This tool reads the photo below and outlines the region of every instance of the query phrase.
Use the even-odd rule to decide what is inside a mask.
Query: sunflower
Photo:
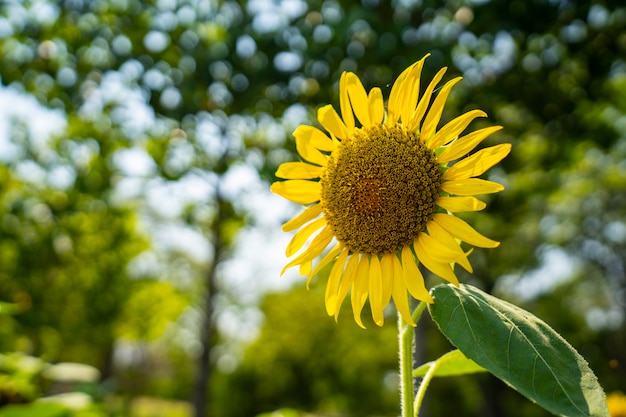
[[[458,137],[475,118],[488,116],[482,110],[471,110],[437,129],[448,94],[461,77],[450,80],[434,95],[435,89],[445,74],[445,67],[436,74],[419,99],[420,77],[426,56],[402,72],[391,88],[386,110],[380,88],[372,88],[368,94],[355,73],[343,72],[339,84],[341,117],[330,104],[318,109],[318,121],[327,133],[313,126],[301,125],[293,133],[302,161],[282,163],[275,175],[283,180],[272,183],[270,191],[305,207],[301,213],[284,224],[282,228],[285,232],[297,231],[286,248],[287,257],[295,256],[283,270],[299,265],[300,274],[308,276],[307,284],[325,266],[334,261],[326,287],[325,304],[327,313],[336,318],[349,291],[355,320],[362,328],[361,312],[368,298],[374,322],[380,326],[384,321],[383,311],[391,299],[404,320],[413,326],[408,295],[425,302],[433,302],[418,267],[419,263],[436,275],[455,285],[459,283],[454,271],[455,264],[472,273],[472,267],[460,243],[486,248],[498,247],[499,243],[481,235],[454,213],[482,210],[486,205],[474,196],[502,191],[504,187],[498,183],[476,178],[505,157],[511,149],[510,143],[492,146],[467,156],[481,141],[502,127],[489,127]]]

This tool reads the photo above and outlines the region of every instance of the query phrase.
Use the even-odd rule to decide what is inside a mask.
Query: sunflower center
[[[321,201],[325,215],[338,240],[353,252],[380,255],[397,251],[414,240],[432,218],[435,211],[442,181],[442,174],[434,153],[428,149],[416,135],[399,126],[388,127],[383,125],[369,128],[357,129],[353,135],[343,141],[329,158],[327,169],[321,179]]]

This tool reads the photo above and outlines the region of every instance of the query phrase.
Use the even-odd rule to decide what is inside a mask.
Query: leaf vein
[[[521,336],[524,341],[529,345],[536,355],[535,360],[540,359],[553,377],[557,384],[570,402],[575,408],[583,414],[585,414],[585,411],[581,409],[577,403],[572,399],[568,392],[562,384],[553,370],[545,359],[521,329],[508,316],[493,308],[493,311],[516,330]],[[489,308],[489,304],[484,300],[479,297],[471,297],[477,300],[480,304],[484,304]],[[533,389],[536,391],[534,387],[534,375],[535,367],[533,367]],[[472,334],[476,340],[473,333]]]

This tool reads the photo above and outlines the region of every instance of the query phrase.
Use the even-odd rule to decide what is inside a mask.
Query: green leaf
[[[435,302],[429,306],[430,314],[444,335],[469,358],[534,402],[556,415],[572,417],[585,416],[609,416],[604,393],[595,376],[584,359],[557,333],[544,322],[528,312],[468,285],[457,287],[450,285],[440,285],[431,290]]]
[[[14,405],[9,405],[0,409],[0,417],[30,417],[34,416],[41,417],[69,417],[70,413],[67,408],[57,404],[33,403],[34,404]]]
[[[472,360],[467,358],[460,350],[454,350],[443,355],[435,361],[428,362],[420,366],[413,371],[413,377],[423,377],[432,366],[437,366],[433,376],[437,377],[456,376],[484,372],[487,370]]]

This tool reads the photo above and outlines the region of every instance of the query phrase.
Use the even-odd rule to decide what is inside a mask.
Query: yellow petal
[[[447,82],[438,94],[426,115],[420,133],[422,140],[429,141],[434,136],[436,128],[439,123],[447,98],[453,86],[460,81],[463,77],[457,77]],[[430,143],[429,147],[432,149],[434,148]]]
[[[424,116],[429,105],[431,100],[432,94],[436,86],[440,81],[448,68],[444,67],[434,76],[420,100],[414,113],[408,124],[408,130],[414,130],[420,125],[421,121]],[[424,140],[427,138],[424,136],[420,135]]]
[[[431,149],[435,149],[448,143],[457,138],[460,133],[464,131],[467,126],[477,117],[487,117],[487,114],[481,110],[473,110],[457,117],[442,127],[434,136],[430,144]]]
[[[334,232],[331,227],[327,225],[319,234],[315,236],[306,250],[307,251],[314,255],[307,258],[306,261],[311,260],[320,255],[334,237]]]
[[[415,241],[415,242],[419,242],[420,247],[423,247],[423,251],[434,261],[442,263],[449,263],[454,262],[458,259],[459,255],[454,246],[448,247],[445,242],[439,241],[421,231]]]
[[[375,323],[381,327],[384,323],[383,311],[385,307],[383,300],[383,280],[380,262],[377,255],[373,255],[370,260],[369,277],[369,296],[371,313]]]
[[[408,126],[415,113],[419,95],[420,87],[420,81],[423,65],[427,55],[415,64],[411,72],[408,73],[404,87],[404,94],[402,94],[400,104],[400,117],[404,126]]]
[[[438,158],[438,162],[443,163],[457,159],[467,154],[471,151],[481,142],[487,137],[497,131],[501,130],[502,126],[494,126],[482,129],[481,129],[471,133],[456,140],[445,149]]]
[[[356,275],[357,269],[359,262],[359,254],[353,254],[348,261],[341,283],[339,287],[338,294],[336,302],[335,315],[335,320],[337,320],[340,309],[343,302],[346,296],[354,281]]]
[[[295,217],[288,221],[282,225],[282,232],[289,232],[294,230],[318,216],[322,211],[322,206],[319,204],[315,204],[315,205],[308,207],[302,212]]]
[[[300,229],[293,237],[287,246],[286,251],[286,256],[290,257],[300,250],[312,234],[316,231],[320,229],[328,223],[325,217],[322,217]]]
[[[490,181],[474,178],[467,179],[450,181],[444,181],[441,186],[442,190],[451,194],[459,195],[463,196],[495,193],[503,190],[504,188],[501,184]]]
[[[368,97],[368,105],[370,118],[370,122],[374,125],[379,125],[382,123],[384,115],[384,105],[382,92],[380,88],[376,87],[370,90]]]
[[[444,229],[437,223],[432,221],[427,224],[427,229],[430,236],[437,241],[442,242],[447,248],[451,248],[456,252],[458,256],[456,262],[460,265],[467,271],[471,273],[473,269],[466,255],[461,248],[457,240],[456,240]]]
[[[339,252],[339,251],[343,249],[343,245],[339,244],[334,247],[321,259],[313,270],[311,275],[315,275],[320,272],[320,270],[333,260],[334,260]]]
[[[326,156],[316,148],[312,144],[308,137],[300,134],[296,135],[297,131],[294,133],[297,151],[303,159],[313,164],[326,167],[327,163],[327,156]]]
[[[408,67],[398,76],[391,89],[391,90],[388,102],[388,111],[387,124],[394,126],[400,117],[407,81],[409,75],[419,63],[417,62]]]
[[[290,179],[308,179],[319,178],[324,171],[322,167],[317,166],[306,163],[300,162],[287,162],[280,165],[275,175],[279,178]]]
[[[303,263],[302,263],[299,268],[299,274],[302,276],[308,276],[307,283],[307,290],[309,286],[308,284],[312,277],[310,274],[312,265],[312,261],[308,261]]]
[[[355,275],[351,296],[351,300],[354,318],[357,323],[360,327],[365,328],[361,319],[361,312],[366,300],[368,296],[369,278],[369,268],[370,264],[369,260],[369,256],[362,256],[357,267]]]
[[[402,251],[402,277],[405,285],[411,295],[418,300],[432,303],[433,301],[427,289],[426,290],[424,279],[415,261],[415,258],[411,250],[408,246],[405,246]]]
[[[286,270],[294,266],[303,264],[312,260],[321,254],[326,247],[331,241],[333,237],[333,230],[327,225],[312,241],[308,247],[299,255],[287,264],[282,270],[280,275],[282,276]]]
[[[312,126],[304,125],[300,125],[293,133],[294,137],[298,138],[299,137],[303,140],[307,142],[316,149],[327,152],[331,152],[337,148],[337,144],[330,139],[327,135],[320,130]]]
[[[427,268],[432,272],[438,276],[451,283],[458,286],[459,284],[458,278],[457,278],[452,269],[448,263],[442,263],[432,260],[424,249],[423,244],[419,243],[419,238],[414,241],[415,252],[420,262]]]
[[[403,271],[398,257],[394,254],[388,254],[382,259],[389,258],[392,263],[393,270],[392,289],[392,295],[396,308],[406,323],[412,326],[416,326],[412,318],[409,306],[409,302],[407,294],[407,287],[405,284],[403,276]]]
[[[392,292],[392,283],[394,272],[392,257],[398,257],[394,254],[387,254],[383,255],[380,261],[382,278],[383,282],[383,296],[382,301],[384,306],[388,305],[391,298]]]
[[[394,126],[403,113],[403,109],[408,109],[412,113],[415,109],[416,103],[419,92],[419,79],[425,59],[431,55],[427,53],[422,59],[405,69],[396,80],[393,85],[390,94],[388,104],[388,114],[387,123]],[[406,126],[408,119],[401,121]],[[407,89],[411,90],[407,95]]]
[[[365,127],[369,127],[372,125],[370,120],[368,104],[369,103],[367,94],[359,78],[353,73],[348,73],[346,77],[346,84],[351,105],[353,110],[361,124]]]
[[[293,202],[303,204],[309,204],[317,202],[320,200],[321,190],[321,184],[315,181],[301,180],[287,180],[275,182],[270,186],[270,190],[274,193],[279,195]]]
[[[340,255],[333,266],[327,283],[325,295],[325,303],[327,314],[332,317],[335,313],[335,312],[338,289],[341,278],[349,251],[347,248],[344,248]]]
[[[461,160],[456,163],[445,172],[443,176],[443,180],[460,180],[481,175],[508,155],[511,149],[511,144],[507,143],[490,147],[481,150],[469,157]]]
[[[486,204],[472,196],[462,197],[450,197],[442,196],[437,199],[437,205],[452,213],[461,212],[479,211],[485,208]]]
[[[330,133],[336,137],[340,139],[345,139],[348,135],[347,130],[345,125],[336,112],[332,105],[327,105],[318,109],[318,120],[325,129]]]
[[[344,71],[340,78],[340,105],[342,118],[348,131],[352,131],[355,126],[355,121],[353,111],[350,102],[348,94],[347,84],[346,82],[348,73]]]
[[[499,242],[490,239],[482,235],[473,229],[469,224],[455,216],[446,214],[434,214],[432,219],[451,234],[461,240],[477,247],[492,248],[499,246]]]

